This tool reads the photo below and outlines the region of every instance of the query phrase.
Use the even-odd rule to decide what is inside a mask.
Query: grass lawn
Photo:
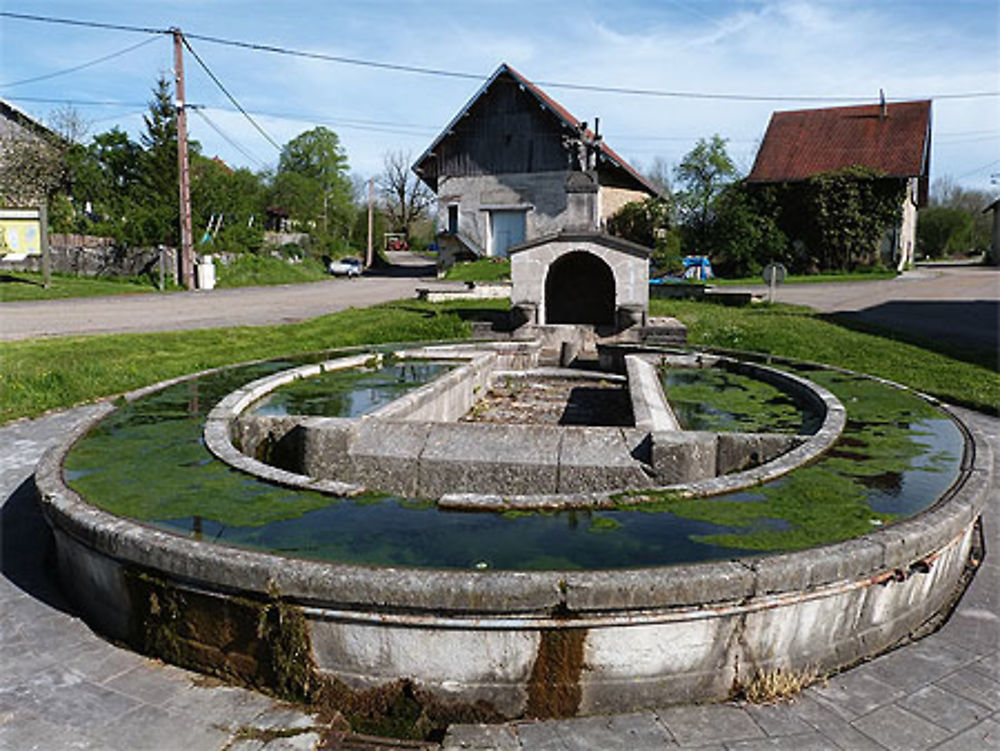
[[[0,422],[41,413],[137,388],[160,380],[225,364],[351,345],[463,337],[469,332],[465,317],[486,317],[509,304],[503,300],[433,304],[404,300],[363,309],[352,309],[300,323],[267,327],[245,327],[174,332],[40,339],[0,343]],[[688,326],[691,344],[739,350],[750,350],[835,365],[901,382],[945,400],[996,414],[1000,399],[1000,372],[982,362],[972,362],[878,335],[847,329],[806,308],[783,305],[732,308],[694,301],[653,300],[650,307],[653,315],[675,315]]]
[[[950,402],[997,414],[1000,403],[1000,374],[996,370],[995,357],[987,353],[978,354],[964,353],[946,354],[877,334],[849,329],[808,308],[781,304],[731,308],[702,302],[658,299],[650,301],[651,315],[672,315],[684,322],[689,328],[689,343],[728,349],[760,352],[838,366],[902,383]]]
[[[835,273],[824,273],[808,275],[788,275],[782,284],[797,284],[845,282],[874,281],[892,279],[899,275],[895,270],[879,270],[875,271]],[[707,284],[746,286],[766,284],[760,275],[751,277],[728,279],[716,278],[708,280]]]
[[[32,272],[5,272],[0,275],[0,302],[27,301],[75,297],[84,297],[153,292],[158,291],[158,281],[145,277],[121,278],[105,278],[79,277],[74,275],[52,274],[50,288],[43,288],[43,274]],[[167,291],[181,289],[167,282]]]
[[[451,281],[490,282],[510,279],[510,262],[506,259],[483,258],[474,261],[457,263],[447,270],[444,279]]]
[[[9,272],[0,274],[0,302],[26,301],[62,298],[102,296],[158,291],[158,278],[143,277],[123,278],[98,278],[52,273],[50,289],[44,289],[41,273],[28,272]],[[321,262],[317,259],[307,258],[300,263],[290,263],[282,259],[248,254],[239,256],[227,266],[216,261],[216,283],[219,288],[300,283],[318,281],[330,278]],[[176,291],[182,288],[167,281],[167,291]]]

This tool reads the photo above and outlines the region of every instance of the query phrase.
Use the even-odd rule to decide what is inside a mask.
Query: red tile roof
[[[884,118],[881,104],[779,112],[773,113],[766,133],[748,180],[752,182],[773,182],[803,180],[820,173],[856,166],[868,167],[893,177],[927,177],[929,171],[931,104],[930,100],[886,104]]]

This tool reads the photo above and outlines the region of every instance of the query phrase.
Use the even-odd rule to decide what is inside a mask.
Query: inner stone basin
[[[292,475],[333,483],[332,492],[349,495],[365,489],[438,499],[441,506],[485,508],[583,507],[609,504],[612,491],[667,487],[702,495],[726,492],[780,476],[825,451],[838,437],[844,425],[844,408],[830,392],[798,376],[718,357],[698,358],[626,352],[619,358],[624,374],[539,367],[540,341],[419,350],[400,353],[408,359],[463,361],[433,381],[355,419],[266,413],[283,389],[296,391],[327,368],[342,369],[351,363],[336,361],[263,379],[225,399],[211,412],[206,429],[206,445],[220,458],[246,471],[260,471],[259,460]],[[690,367],[711,365],[735,370],[744,381],[763,380],[789,403],[803,405],[816,418],[802,421],[803,432],[686,431],[681,427],[664,394],[658,368],[668,364]]]

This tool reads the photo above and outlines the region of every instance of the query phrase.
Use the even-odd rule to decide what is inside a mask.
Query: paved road
[[[333,279],[306,284],[238,288],[161,294],[157,293],[8,303],[0,304],[0,341],[38,337],[192,329],[224,326],[265,325],[300,321],[352,307],[358,307],[413,296],[417,287],[425,286],[434,275],[434,265],[409,253],[392,254],[393,267],[385,272],[356,279]]]
[[[777,301],[809,306],[826,313],[834,313],[924,338],[996,351],[1000,345],[1000,268],[979,266],[942,266],[921,267],[890,280],[847,283],[799,284],[780,286],[777,293]],[[767,289],[761,285],[744,289],[763,294]]]
[[[54,581],[49,562],[51,538],[35,503],[31,473],[41,453],[94,411],[91,405],[0,427],[0,725],[0,749],[7,751],[74,749],[184,751],[285,751],[312,748],[321,739],[312,716],[252,692],[214,684],[192,673],[145,658],[103,641],[76,617]],[[444,743],[445,751],[498,749],[503,751],[658,750],[666,748],[729,750],[801,749],[981,751],[1000,748],[1000,555],[1000,496],[983,516],[988,556],[949,622],[939,632],[809,689],[792,702],[771,706],[728,704],[672,707],[631,714],[557,721],[518,722],[489,727],[453,725]],[[1000,447],[1000,420],[958,409],[965,419],[974,420]],[[1000,482],[1000,463],[994,480]]]

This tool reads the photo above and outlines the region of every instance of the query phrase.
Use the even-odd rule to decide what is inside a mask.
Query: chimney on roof
[[[884,90],[880,88],[880,118],[884,120],[887,118],[887,105]]]

